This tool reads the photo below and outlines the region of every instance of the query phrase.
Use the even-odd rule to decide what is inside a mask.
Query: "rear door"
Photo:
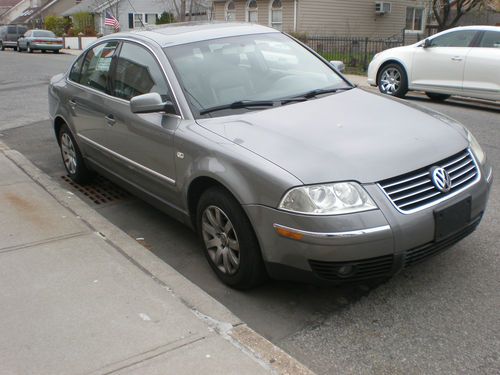
[[[108,141],[108,132],[111,121],[107,118],[108,110],[115,100],[110,94],[110,83],[109,76],[112,62],[119,43],[118,41],[110,41],[97,45],[76,61],[72,68],[68,81],[67,105],[70,109],[72,122],[77,132],[77,140],[87,158],[105,167],[111,165],[107,151]]]
[[[115,157],[115,165],[113,169],[118,171],[136,186],[169,204],[176,206],[180,204],[178,195],[175,188],[174,134],[181,120],[180,116],[162,113],[133,114],[130,109],[130,99],[136,96],[148,93],[159,93],[164,101],[169,100],[173,102],[172,92],[158,60],[152,51],[141,44],[124,41],[116,61],[113,77],[113,84],[114,96],[119,99],[111,104],[107,109],[107,116],[114,119],[115,123],[110,129],[109,140],[109,146]]]
[[[431,39],[431,45],[426,48],[418,48],[414,53],[410,86],[415,89],[419,89],[434,92],[440,92],[460,95],[462,92],[463,79],[465,66],[465,60],[471,49],[471,44],[478,31],[473,30],[459,30],[443,34]]]
[[[17,26],[13,25],[9,25],[8,24],[7,29],[6,41],[10,42],[9,45],[10,45],[14,42],[18,43],[17,42],[18,36]]]
[[[478,43],[471,50],[467,56],[465,64],[464,80],[463,85],[464,95],[494,100],[500,100],[500,31],[487,30],[483,33]]]

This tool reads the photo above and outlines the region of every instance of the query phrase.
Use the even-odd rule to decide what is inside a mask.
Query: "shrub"
[[[161,15],[156,21],[157,26],[158,25],[161,24],[167,24],[175,22],[175,18],[173,14],[169,12],[164,11]]]
[[[47,16],[45,19],[45,27],[46,29],[51,31],[58,36],[62,36],[66,31],[69,27],[71,21],[67,18],[55,16]]]

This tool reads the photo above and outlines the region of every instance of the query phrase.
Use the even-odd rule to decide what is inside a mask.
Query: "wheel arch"
[[[204,192],[211,188],[215,187],[220,188],[232,196],[237,202],[241,204],[241,201],[236,194],[235,194],[222,182],[218,179],[212,176],[205,175],[201,175],[194,178],[189,184],[187,188],[186,197],[188,211],[190,219],[192,225],[196,230],[196,212],[199,200]]]
[[[60,145],[59,133],[62,126],[64,124],[68,125],[68,122],[60,115],[59,115],[54,118],[53,127],[54,125],[54,133],[58,143]]]
[[[408,77],[408,66],[401,60],[397,58],[390,58],[385,61],[381,64],[380,65],[377,71],[376,79],[376,83],[377,87],[379,85],[380,75],[384,67],[390,64],[396,64],[402,67],[403,70],[406,77],[406,80],[409,84]]]

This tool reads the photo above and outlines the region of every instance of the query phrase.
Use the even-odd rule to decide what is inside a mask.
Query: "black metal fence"
[[[306,36],[303,40],[305,43],[328,60],[342,60],[347,67],[356,68],[366,70],[370,61],[375,54],[386,49],[404,45],[405,41],[403,36],[387,38],[351,37],[323,36]]]

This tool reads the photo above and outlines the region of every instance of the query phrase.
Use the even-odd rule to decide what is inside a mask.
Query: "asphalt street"
[[[199,242],[190,230],[155,209],[102,180],[86,189],[70,185],[64,178],[64,170],[47,112],[47,84],[50,76],[66,70],[74,57],[66,55],[30,54],[7,51],[0,53],[0,138],[12,148],[18,150],[65,188],[84,198],[88,204],[143,245],[145,251],[151,251],[221,302],[254,329],[287,351],[319,374],[458,374],[500,374],[500,191],[496,180],[491,193],[489,207],[479,228],[470,236],[447,251],[396,276],[382,285],[364,285],[329,288],[282,282],[272,282],[249,292],[239,292],[223,286],[215,277],[202,254]],[[444,103],[434,103],[419,94],[411,94],[408,99],[416,104],[434,109],[459,120],[475,134],[493,164],[496,178],[500,175],[500,108],[473,101],[451,100]]]

